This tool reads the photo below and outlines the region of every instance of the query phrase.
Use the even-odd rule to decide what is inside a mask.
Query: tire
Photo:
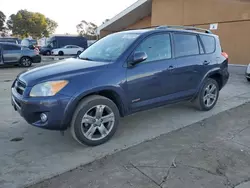
[[[77,56],[78,56],[83,52],[79,51],[77,52]]]
[[[120,117],[118,108],[114,102],[107,98],[97,95],[93,95],[83,99],[79,104],[76,109],[73,116],[71,123],[71,127],[70,128],[72,136],[75,140],[81,144],[84,144],[90,146],[96,146],[104,143],[108,141],[115,133],[118,126]],[[96,113],[98,109],[103,109],[103,113]],[[103,123],[103,121],[106,121],[109,120],[111,121]],[[102,129],[104,131],[98,131]],[[103,114],[100,116],[98,115]],[[103,134],[100,133],[103,132]]]
[[[50,51],[46,51],[46,53],[45,54],[49,56],[50,54],[51,56],[51,52]]]
[[[59,56],[63,56],[64,55],[63,51],[59,51],[58,54]]]
[[[250,78],[247,78],[247,81],[250,82]]]
[[[20,60],[20,65],[23,67],[30,67],[32,65],[32,61],[30,57],[22,57]]]
[[[208,79],[207,78],[203,84],[202,88],[201,88],[197,97],[195,100],[195,104],[198,109],[202,111],[208,111],[212,109],[216,104],[219,96],[219,86],[216,80],[209,78]],[[213,90],[212,88],[213,86]]]

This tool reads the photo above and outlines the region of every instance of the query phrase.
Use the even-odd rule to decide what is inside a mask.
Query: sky
[[[58,23],[58,27],[55,34],[66,34],[64,33],[77,34],[76,26],[81,20],[85,20],[89,22],[92,22],[99,26],[105,19],[109,19],[113,17],[132,4],[138,0],[0,0],[0,9],[7,17],[21,9],[25,9],[29,11],[35,12],[39,12],[52,19]]]

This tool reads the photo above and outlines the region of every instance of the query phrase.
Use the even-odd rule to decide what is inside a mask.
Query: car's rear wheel
[[[23,67],[30,67],[32,64],[31,58],[29,57],[22,57],[20,60],[20,65]]]
[[[108,98],[96,95],[92,95],[82,100],[75,111],[71,124],[71,133],[74,139],[80,143],[85,144],[90,146],[94,146],[102,144],[108,141],[114,134],[116,130],[119,123],[120,118],[118,109],[115,103]]]
[[[58,54],[59,56],[63,56],[64,54],[64,52],[63,51],[59,51]]]
[[[78,57],[82,52],[80,51],[78,51],[77,53]]]
[[[216,104],[219,96],[219,86],[216,80],[210,78],[206,79],[195,101],[197,108],[203,111],[208,111],[212,109]]]

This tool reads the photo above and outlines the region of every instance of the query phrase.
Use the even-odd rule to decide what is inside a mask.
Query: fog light
[[[40,118],[43,123],[47,121],[48,118],[46,114],[44,113],[43,112],[40,116]]]

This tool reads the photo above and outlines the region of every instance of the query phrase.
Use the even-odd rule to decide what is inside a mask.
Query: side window
[[[148,57],[146,61],[143,62],[143,63],[160,60],[166,59],[170,59],[171,57],[171,44],[170,35],[168,34],[159,34],[157,35],[151,36],[145,40],[139,45],[135,51],[136,52],[137,52],[141,51],[146,53]]]
[[[199,49],[197,37],[196,35],[186,34],[174,34],[175,46],[175,56],[177,57],[181,57],[186,56],[195,55],[199,54]]]
[[[213,53],[215,50],[215,41],[214,37],[210,36],[200,35],[200,37],[204,45],[206,53]]]
[[[21,48],[21,47],[13,45],[3,45],[3,49],[6,50],[20,50]]]
[[[56,46],[57,48],[57,41],[55,40],[51,43],[51,47],[55,48]]]

